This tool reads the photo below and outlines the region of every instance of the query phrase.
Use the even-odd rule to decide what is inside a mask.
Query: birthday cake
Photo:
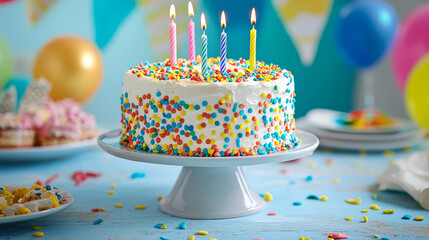
[[[172,66],[169,60],[152,63],[145,62],[129,69],[125,74],[121,98],[122,128],[120,143],[125,146],[149,152],[186,156],[207,156],[214,157],[263,155],[287,150],[296,146],[299,141],[295,134],[295,124],[294,115],[295,107],[294,78],[290,72],[275,65],[268,65],[263,62],[257,62],[254,70],[250,72],[248,63],[244,60],[227,60],[227,71],[222,75],[219,68],[219,59],[213,59],[208,60],[209,70],[207,75],[203,76],[199,59],[192,61],[179,59],[176,65]]]

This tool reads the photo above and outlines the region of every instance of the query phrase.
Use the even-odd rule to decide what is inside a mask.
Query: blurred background
[[[178,44],[178,57],[187,58],[188,54],[187,26],[189,19],[187,7],[189,1],[124,0],[120,1],[108,0],[0,0],[0,67],[0,87],[17,86],[19,96],[33,78],[44,74],[38,68],[52,68],[64,75],[59,81],[64,81],[64,86],[74,86],[75,95],[83,94],[81,101],[85,110],[95,115],[100,126],[106,128],[118,128],[120,124],[120,97],[124,71],[142,61],[156,61],[169,57],[169,7],[171,3],[176,4]],[[257,60],[274,63],[291,71],[295,75],[297,99],[297,117],[304,116],[310,109],[325,108],[342,111],[349,111],[363,108],[364,78],[371,76],[375,107],[397,117],[408,118],[404,102],[404,94],[393,68],[391,51],[402,21],[417,8],[428,1],[420,0],[407,1],[399,0],[382,1],[382,6],[375,5],[374,11],[378,10],[386,17],[380,26],[360,21],[358,14],[347,23],[346,29],[353,30],[348,36],[364,31],[360,37],[376,37],[369,40],[376,45],[365,45],[375,50],[366,55],[367,59],[359,58],[353,63],[353,52],[347,52],[347,44],[351,42],[339,36],[341,21],[345,22],[347,13],[344,7],[359,1],[339,0],[259,0],[244,1],[210,0],[193,0],[195,12],[196,50],[200,55],[200,15],[203,11],[207,15],[208,57],[219,57],[220,14],[223,9],[227,14],[228,58],[249,58],[250,9],[255,6],[257,13]],[[70,85],[73,67],[74,62],[70,62],[70,68],[59,70],[54,60],[49,61],[49,54],[42,55],[44,47],[66,34],[82,42],[74,41],[78,48],[85,49],[97,59],[97,54],[101,53],[101,60],[87,63],[89,67],[97,68],[101,75],[85,76]],[[57,45],[57,49],[67,58],[67,43]]]

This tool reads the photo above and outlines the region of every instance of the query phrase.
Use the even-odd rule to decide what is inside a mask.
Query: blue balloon
[[[388,52],[392,45],[395,35],[398,23],[398,19],[394,8],[387,2],[376,0],[363,0],[352,2],[343,7],[340,13],[337,29],[336,36],[338,51],[345,61],[357,68],[363,68],[370,67],[384,56]]]

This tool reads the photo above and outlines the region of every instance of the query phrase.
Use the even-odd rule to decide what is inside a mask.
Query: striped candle
[[[201,15],[201,26],[203,30],[203,33],[201,38],[202,44],[201,43],[202,57],[202,72],[203,76],[206,76],[208,74],[208,70],[207,59],[208,61],[207,54],[207,37],[205,34],[206,25],[205,16],[203,12]]]
[[[189,60],[191,61],[195,61],[195,34],[194,23],[192,19],[194,15],[193,7],[191,2],[189,2],[188,5],[188,13],[190,17],[190,20],[188,24],[189,40]]]
[[[176,65],[177,61],[177,49],[176,30],[176,25],[174,21],[175,15],[175,8],[173,4],[172,4],[170,8],[170,16],[172,19],[171,23],[170,24],[170,61],[171,65]]]
[[[222,11],[221,20],[221,25],[223,29],[222,33],[221,34],[220,56],[220,73],[223,74],[226,72],[226,62],[227,44],[227,35],[225,32],[226,22],[225,13],[226,12]]]
[[[251,23],[253,26],[253,27],[250,32],[250,48],[249,67],[252,72],[255,68],[256,62],[256,31],[254,27],[256,22],[256,17],[255,10],[253,7],[251,15]]]

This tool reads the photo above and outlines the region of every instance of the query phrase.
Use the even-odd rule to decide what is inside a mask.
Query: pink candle
[[[175,15],[175,8],[173,4],[172,4],[170,8],[170,17],[172,18],[172,22],[170,24],[170,59],[171,65],[176,65],[177,63],[177,52],[176,29],[176,25],[174,21]]]
[[[189,38],[189,60],[194,61],[195,61],[195,34],[194,23],[192,19],[194,15],[194,12],[193,7],[191,2],[189,2],[188,5],[188,13],[190,17],[190,20],[188,24]]]

